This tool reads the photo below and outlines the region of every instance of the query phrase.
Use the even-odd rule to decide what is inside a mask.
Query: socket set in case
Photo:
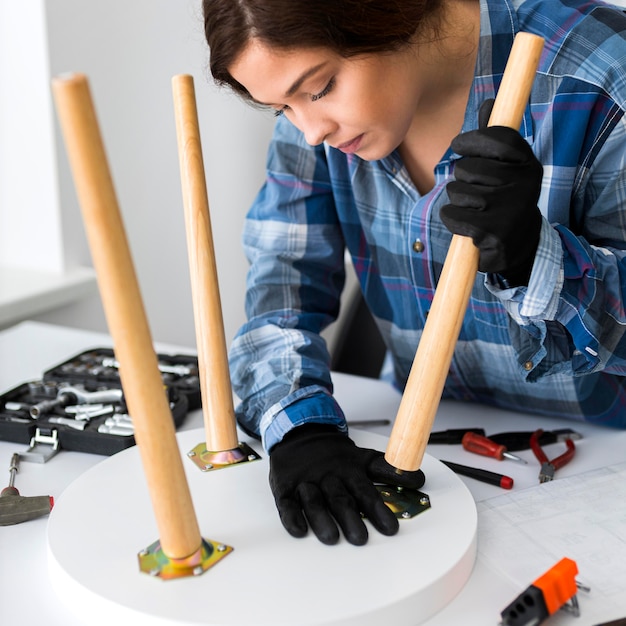
[[[28,450],[21,454],[22,459],[45,462],[61,449],[104,455],[111,455],[135,444],[132,416],[128,414],[118,369],[113,350],[106,348],[96,348],[81,353],[44,372],[41,379],[26,382],[0,395],[0,439],[29,445]],[[157,354],[158,363],[175,425],[179,427],[189,411],[201,408],[201,397],[197,358],[193,356]]]

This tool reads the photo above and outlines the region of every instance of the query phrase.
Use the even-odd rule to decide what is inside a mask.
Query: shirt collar
[[[510,54],[514,38],[520,30],[520,26],[516,10],[510,0],[480,0],[481,28],[479,47],[476,64],[475,75],[466,111],[463,130],[465,131],[477,128],[478,122],[478,111],[483,101],[489,98],[495,98],[500,85],[507,60]],[[533,137],[533,127],[529,103],[527,104],[519,131],[527,140],[532,141]]]
[[[481,30],[474,79],[470,92],[463,125],[463,132],[476,129],[478,125],[478,112],[483,101],[489,98],[495,98],[513,43],[515,35],[521,30],[516,12],[510,0],[480,0]],[[526,105],[519,133],[532,144],[533,138],[533,126],[530,105]],[[401,161],[395,150],[391,155],[380,160],[380,165],[389,173],[395,175],[401,165]],[[449,158],[452,154],[448,151],[443,159]]]

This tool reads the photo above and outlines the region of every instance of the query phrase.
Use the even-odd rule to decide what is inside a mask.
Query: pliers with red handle
[[[567,438],[565,441],[567,449],[564,453],[550,461],[539,444],[539,439],[543,433],[543,429],[539,429],[530,436],[530,446],[535,456],[541,464],[539,476],[539,482],[541,483],[553,480],[555,471],[565,465],[573,458],[575,451],[575,445],[573,440]]]

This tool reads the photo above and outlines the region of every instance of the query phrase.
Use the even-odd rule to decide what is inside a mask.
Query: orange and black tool
[[[568,558],[564,558],[541,576],[501,612],[501,626],[528,626],[540,624],[558,610],[563,609],[578,617],[580,612],[576,594],[578,588],[589,590],[575,581],[578,570],[576,563]]]

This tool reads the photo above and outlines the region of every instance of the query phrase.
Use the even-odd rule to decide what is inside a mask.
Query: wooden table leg
[[[420,467],[439,404],[478,268],[479,253],[470,238],[454,235],[443,268],[392,430],[385,457],[389,463],[400,470],[413,471]],[[519,33],[515,39],[489,122],[489,126],[498,125],[519,129],[544,44],[543,38],[527,33]]]
[[[169,557],[183,559],[200,549],[202,541],[175,434],[175,428],[157,360],[100,132],[87,78],[81,74],[70,74],[53,79],[53,92],[79,199],[109,330],[112,336],[125,397],[133,421],[136,440],[140,453],[157,524],[163,552]]]

